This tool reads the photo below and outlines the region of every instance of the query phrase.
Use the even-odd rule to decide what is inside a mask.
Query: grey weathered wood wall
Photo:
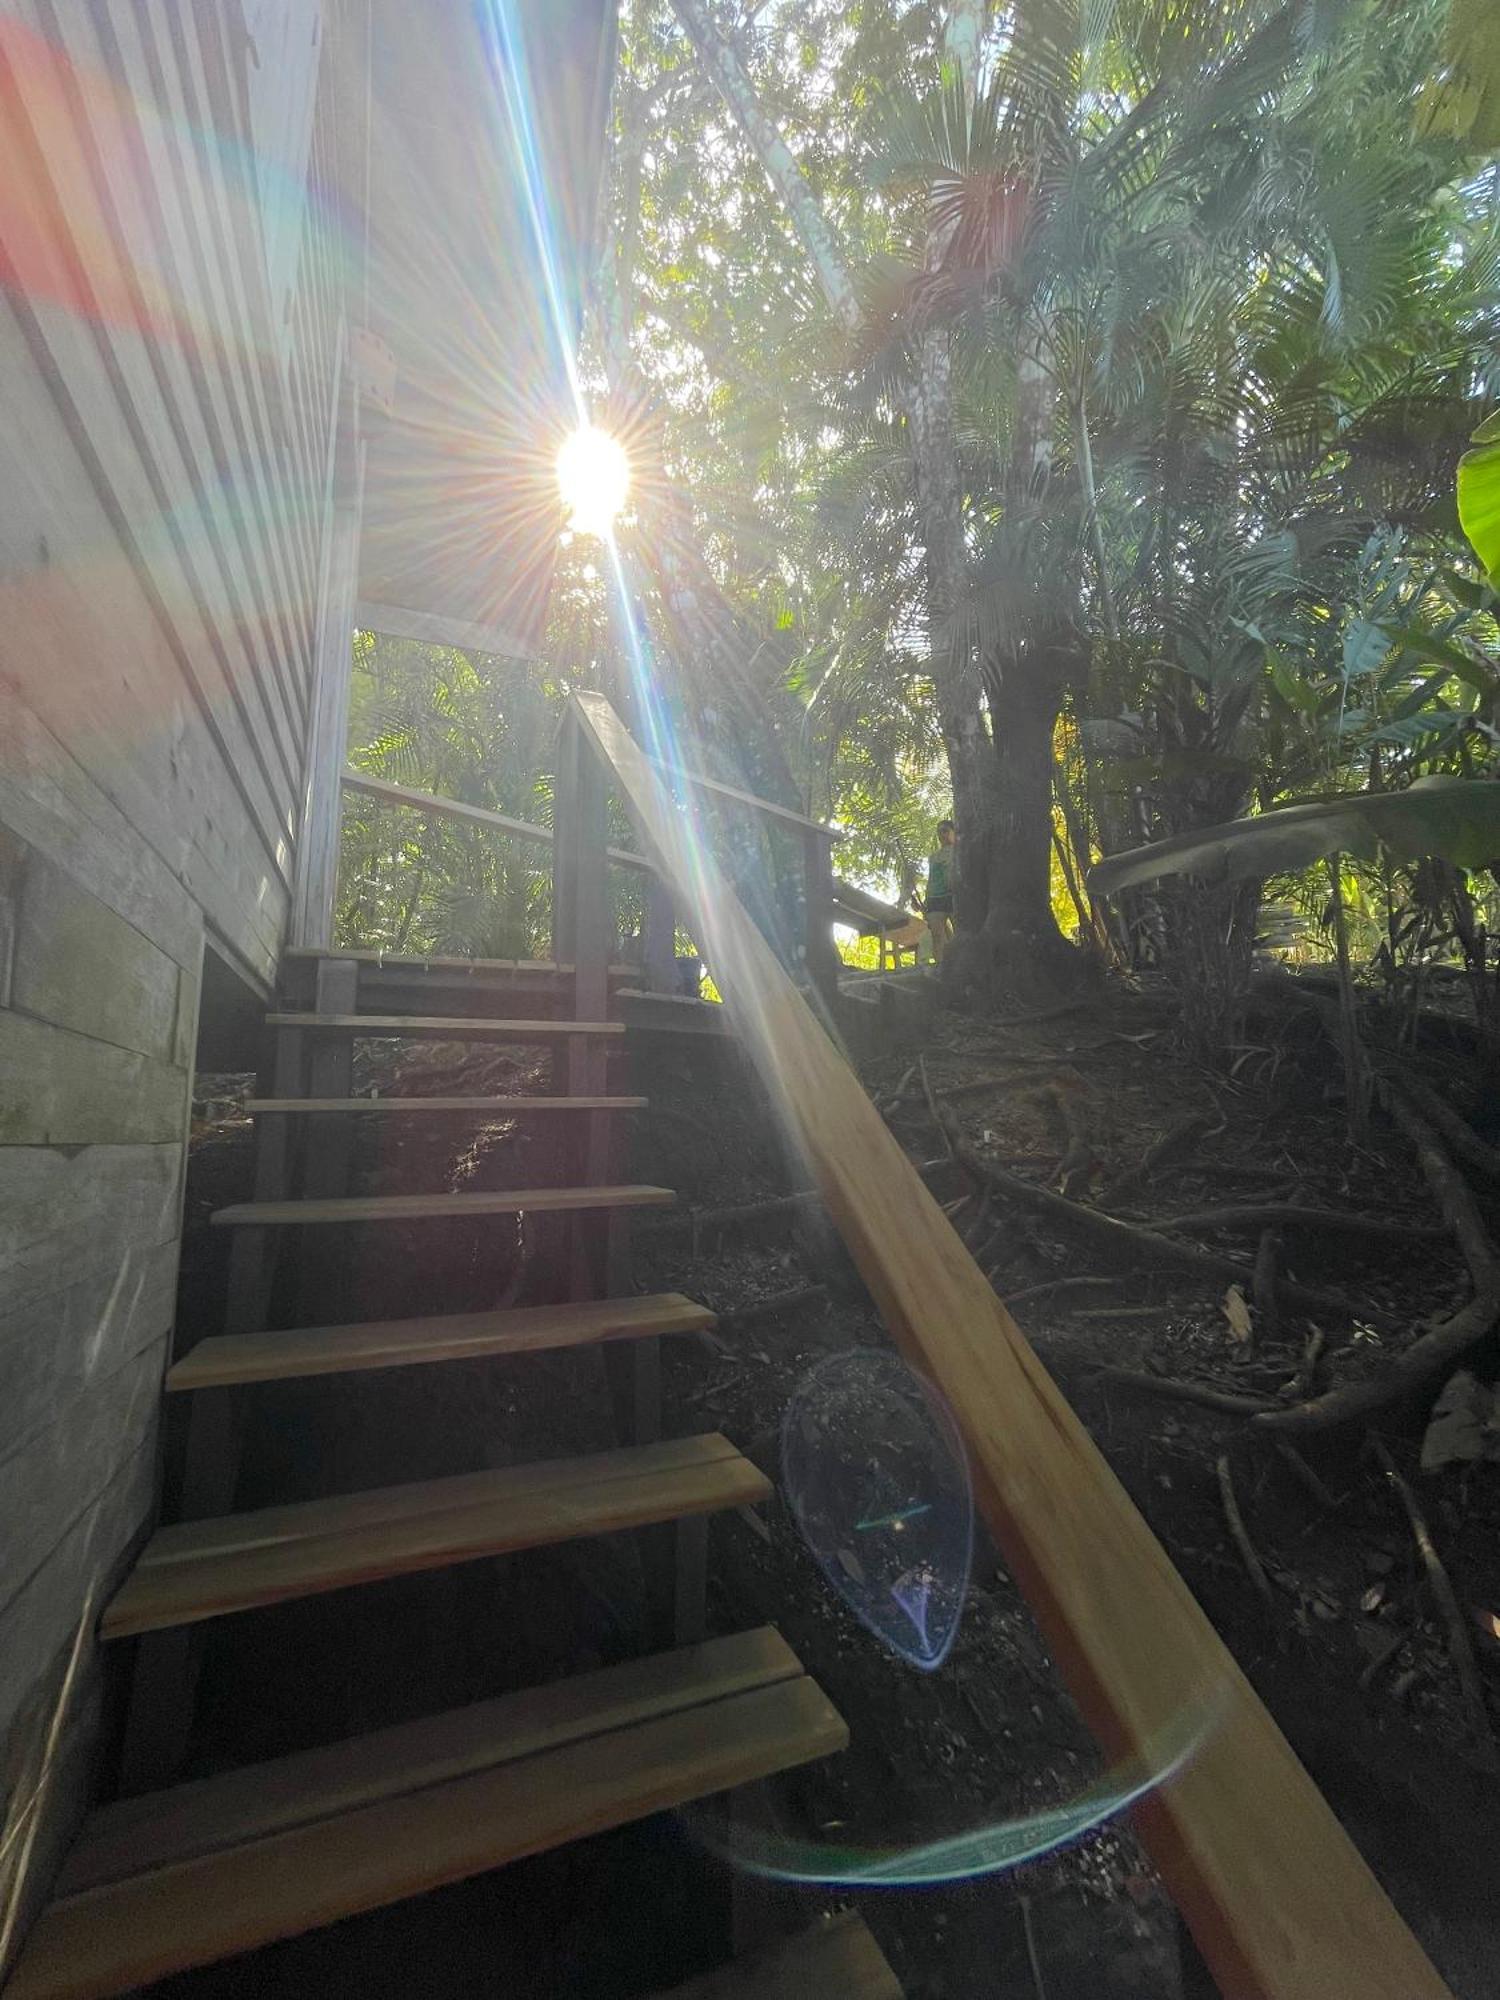
[[[160,1380],[171,1334],[190,1084],[205,938],[255,985],[268,984],[286,924],[302,804],[347,285],[356,263],[339,176],[363,171],[365,0],[9,0],[0,14],[0,1104],[0,1786],[13,1814],[24,1809],[79,1616],[122,1561],[153,1507]],[[10,1870],[29,1853],[38,1873],[72,1803],[94,1680],[84,1674],[39,1847],[21,1837],[0,1866],[0,1920]]]

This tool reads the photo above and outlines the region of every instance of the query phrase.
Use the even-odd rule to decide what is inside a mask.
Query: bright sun
[[[572,531],[607,537],[626,498],[629,486],[629,466],[625,451],[616,438],[592,425],[584,424],[566,439],[557,458],[557,473],[562,499],[568,510]]]

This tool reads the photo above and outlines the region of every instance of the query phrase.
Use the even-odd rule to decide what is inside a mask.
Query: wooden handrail
[[[486,809],[346,770],[342,775],[343,788],[389,804],[402,805],[435,816],[475,823],[536,845],[553,846],[553,830]],[[649,874],[657,872],[648,858],[635,852],[610,847],[606,851],[610,863]]]
[[[648,757],[647,761],[668,777],[678,778],[696,788],[748,807],[765,816],[819,836],[832,844],[846,838],[845,829],[816,820],[763,798],[658,758]]]
[[[864,1091],[771,952],[607,700],[580,694],[572,706],[683,906],[721,990],[733,991],[737,1023],[899,1348],[943,1393],[965,1435],[979,1505],[1088,1722],[1110,1758],[1149,1762],[1188,1727],[1202,1734],[1191,1755],[1134,1809],[1142,1835],[1224,1994],[1243,2000],[1434,2000],[1448,1993],[1123,1488],[953,1230]]]
[[[807,918],[805,949],[809,974],[825,992],[836,985],[838,966],[828,922],[837,906],[830,859],[833,842],[844,837],[842,830],[806,818],[778,805],[678,767],[653,762],[656,769],[679,777],[708,792],[734,800],[797,829],[803,843]],[[554,830],[484,808],[373,777],[347,768],[340,776],[343,789],[389,804],[484,827],[539,846],[554,847]],[[608,846],[605,851],[608,862],[656,878],[660,871],[646,855]],[[672,958],[670,907],[665,916],[665,957]]]

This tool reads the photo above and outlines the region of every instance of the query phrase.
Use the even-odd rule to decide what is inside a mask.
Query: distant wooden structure
[[[357,604],[370,623],[525,653],[537,644],[558,525],[551,459],[569,416],[560,340],[577,319],[601,167],[614,28],[611,0],[158,0],[16,1],[0,14],[0,375],[0,1173],[0,1643],[0,1918],[17,1871],[41,1875],[80,1789],[99,1691],[87,1644],[74,1664],[66,1729],[48,1738],[74,1645],[154,1508],[157,1415],[172,1323],[190,1082],[195,1060],[244,1059],[233,1025],[260,1014],[283,946],[323,935],[333,892],[351,628]],[[522,180],[507,105],[527,114],[534,184]],[[530,211],[540,188],[547,205],[549,269],[539,268]]]
[[[913,965],[918,960],[921,941],[926,935],[925,921],[902,906],[888,903],[856,885],[836,879],[833,885],[833,919],[835,924],[853,929],[860,938],[874,937],[877,941],[877,971],[899,970],[903,952],[911,952]]]

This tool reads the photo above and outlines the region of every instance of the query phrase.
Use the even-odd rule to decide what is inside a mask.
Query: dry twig
[[[1106,1367],[1097,1371],[1092,1378],[1094,1382],[1169,1399],[1187,1401],[1227,1414],[1252,1416],[1275,1407],[1266,1399],[1214,1388],[1210,1385],[1158,1376],[1139,1371],[1116,1367]]]
[[[827,1300],[827,1287],[822,1284],[813,1284],[785,1290],[748,1301],[718,1314],[719,1328],[738,1327],[758,1319],[775,1315]]]
[[[1357,1683],[1360,1689],[1367,1690],[1382,1671],[1396,1657],[1411,1635],[1404,1629],[1393,1632],[1382,1647],[1369,1659],[1359,1675]]]
[[[1257,1332],[1262,1339],[1274,1338],[1280,1332],[1279,1285],[1283,1239],[1281,1229],[1268,1226],[1262,1230],[1257,1246],[1252,1283],[1253,1299],[1256,1311]]]
[[[1277,1440],[1277,1451],[1311,1497],[1321,1506],[1331,1511],[1338,1511],[1344,1504],[1343,1498],[1335,1495],[1304,1457],[1295,1447],[1285,1440]]]
[[[1120,1277],[1109,1276],[1078,1275],[1057,1278],[1037,1283],[1005,1296],[1001,1301],[1008,1309],[1063,1291],[1078,1289],[1101,1289],[1114,1287],[1127,1280]]]
[[[1326,1334],[1322,1328],[1314,1326],[1309,1333],[1294,1385],[1299,1398],[1304,1399],[1312,1395],[1315,1389],[1318,1369],[1326,1344]]]
[[[918,1070],[922,1088],[931,1117],[950,1157],[954,1155],[955,1149],[954,1142],[943,1114],[936,1100],[926,1066],[925,1055],[918,1055]]]
[[[1238,1504],[1227,1455],[1220,1454],[1214,1462],[1225,1518],[1232,1539],[1251,1580],[1268,1607],[1274,1606],[1274,1598],[1268,1577],[1246,1529]]]

